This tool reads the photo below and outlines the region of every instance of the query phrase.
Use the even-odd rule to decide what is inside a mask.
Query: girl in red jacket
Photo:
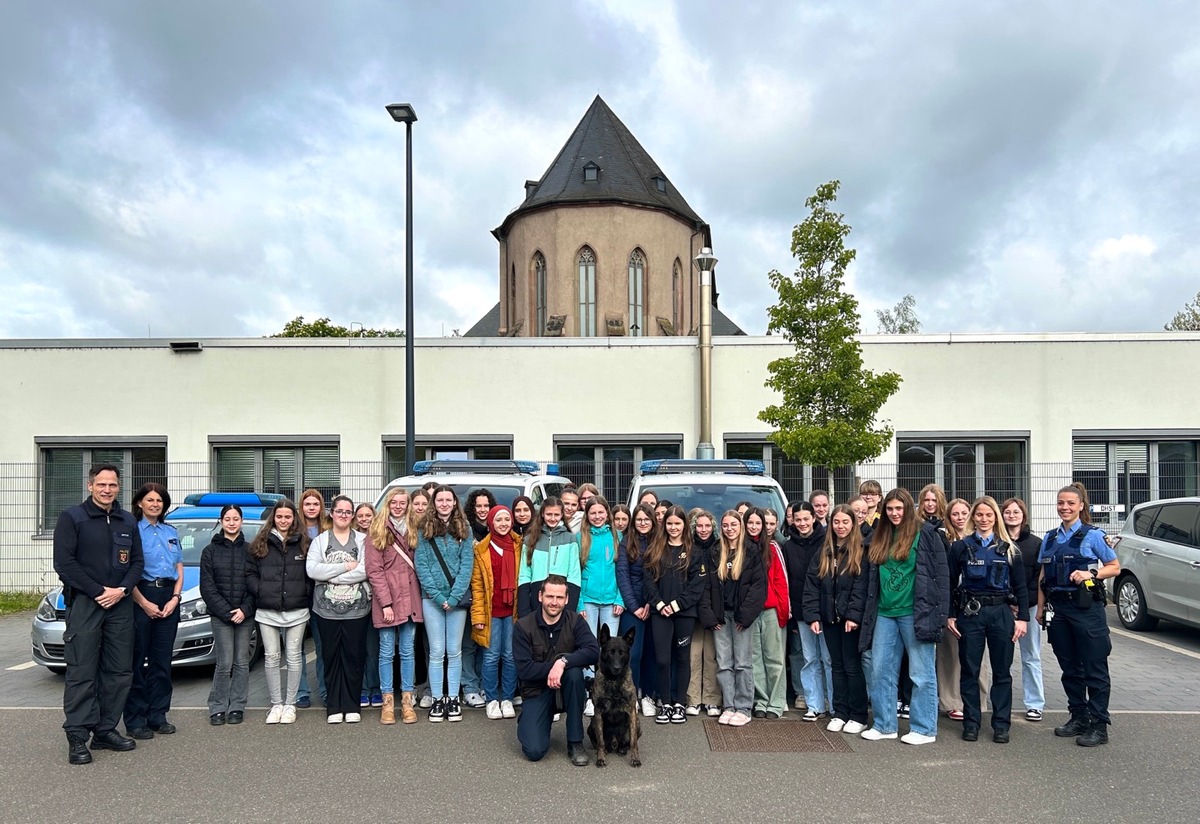
[[[760,508],[750,508],[745,515],[746,547],[757,552],[767,573],[767,592],[764,607],[753,626],[754,680],[755,691],[753,716],[757,718],[781,718],[787,707],[785,671],[786,628],[790,615],[790,603],[787,578],[781,550],[767,530],[767,514]]]

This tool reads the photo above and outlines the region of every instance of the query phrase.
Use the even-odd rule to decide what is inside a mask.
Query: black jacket
[[[804,623],[809,624],[818,621],[824,624],[839,623],[849,620],[862,626],[866,606],[869,583],[873,569],[864,554],[858,575],[851,575],[845,568],[845,563],[839,563],[837,574],[824,577],[819,575],[820,555],[814,556],[807,574],[803,591],[803,607],[801,613]]]
[[[708,573],[704,591],[697,605],[697,619],[700,626],[708,630],[723,622],[723,609],[721,596],[720,583],[714,572],[719,561],[720,543],[715,537],[710,537],[707,547],[693,540],[693,553],[699,553],[703,555]]]
[[[940,535],[927,525],[922,525],[919,532],[914,587],[914,632],[919,641],[933,643],[940,641],[949,616],[950,600],[949,574],[945,545]],[[867,601],[864,613],[859,645],[860,651],[865,652],[871,648],[875,623],[877,618],[879,578],[878,568],[872,565],[872,573],[869,577]]]
[[[660,577],[655,581],[649,569],[645,570],[643,579],[644,597],[653,612],[661,612],[660,605],[673,604],[675,614],[685,617],[698,617],[698,605],[707,585],[708,561],[703,551],[693,551],[686,569],[678,567],[678,554],[683,549],[666,546]]]
[[[801,537],[793,530],[782,548],[785,560],[786,571],[789,584],[789,597],[792,617],[798,621],[803,613],[803,605],[805,582],[813,561],[818,556],[825,537],[825,528],[817,524],[808,537]]]
[[[284,611],[311,607],[313,583],[306,575],[306,549],[302,536],[292,536],[287,540],[286,553],[279,537],[272,533],[267,539],[268,552],[262,559],[256,559],[251,556],[247,584],[257,608]]]
[[[546,625],[540,605],[536,612],[521,617],[513,626],[512,650],[521,692],[524,698],[537,698],[547,687],[547,677],[556,660],[565,656],[567,668],[593,666],[599,661],[600,646],[583,616],[565,608],[555,625]]]
[[[129,594],[143,575],[144,561],[139,529],[131,513],[122,509],[115,501],[109,511],[102,510],[90,497],[81,504],[62,511],[56,523],[53,542],[53,565],[64,586],[64,595],[68,603],[76,592],[93,599],[102,594],[105,587],[121,587]]]
[[[246,543],[241,533],[232,542],[222,533],[215,536],[209,544],[202,550],[200,562],[200,592],[211,616],[230,624],[232,613],[235,609],[241,609],[247,621],[252,619],[254,610],[254,600],[247,583],[252,560],[248,554]]]
[[[1030,607],[1037,605],[1037,587],[1041,571],[1038,559],[1042,543],[1042,538],[1032,533],[1027,524],[1021,528],[1020,535],[1015,538],[1014,542],[1021,554],[1022,564],[1025,571],[1025,581]],[[1027,615],[1018,617],[1025,619]]]
[[[767,576],[760,553],[750,550],[745,557],[741,574],[737,580],[729,579],[722,581],[714,568],[709,577],[714,581],[721,599],[721,623],[727,610],[732,610],[735,624],[744,628],[750,627],[761,613],[764,607],[767,594]]]

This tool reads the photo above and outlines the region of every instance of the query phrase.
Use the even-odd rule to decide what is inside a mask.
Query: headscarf
[[[494,530],[495,517],[502,512],[508,512],[511,519],[512,513],[508,506],[498,505],[490,509],[486,519],[490,546],[500,557],[500,574],[493,584],[499,595],[501,605],[512,606],[515,602],[517,571],[517,549],[512,530],[503,535],[497,535]]]

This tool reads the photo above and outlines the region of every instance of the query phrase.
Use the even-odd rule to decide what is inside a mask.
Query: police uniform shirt
[[[144,563],[142,578],[147,581],[161,578],[177,579],[177,565],[182,563],[182,553],[177,531],[174,527],[163,523],[152,523],[146,519],[141,519],[138,524],[143,549]]]
[[[1101,564],[1109,563],[1117,558],[1115,551],[1105,541],[1103,529],[1093,528],[1083,536],[1079,551],[1080,556],[1095,560]],[[1083,527],[1083,520],[1076,520],[1070,529],[1065,529],[1060,525],[1055,532],[1054,536],[1056,544],[1064,544],[1070,541],[1071,537]],[[1039,557],[1039,562],[1044,562],[1055,549],[1045,539]]]

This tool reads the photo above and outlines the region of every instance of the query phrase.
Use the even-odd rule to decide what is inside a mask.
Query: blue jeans
[[[633,612],[627,610],[620,616],[619,631],[622,635],[632,627],[635,631],[634,641],[630,651],[630,664],[635,687],[642,696],[654,696],[656,689],[656,670],[655,657],[652,643],[648,645],[644,643],[647,632],[647,623],[637,618]]]
[[[315,630],[312,634],[315,651],[316,680],[318,687],[318,693],[322,704],[327,703],[327,692],[324,674],[324,664],[321,653],[322,647],[319,635]],[[306,658],[302,656],[297,698],[312,698],[308,680]]]
[[[581,608],[585,615],[585,620],[595,637],[599,640],[599,627],[601,623],[608,626],[611,635],[618,634],[619,618],[613,614],[613,605],[606,604],[584,603]],[[594,667],[585,668],[585,678],[594,677]]]
[[[368,624],[366,639],[366,656],[364,664],[363,691],[369,695],[375,693],[382,692],[379,671],[379,650],[380,646],[379,631],[373,624]]]
[[[808,708],[817,713],[831,711],[833,690],[831,661],[824,636],[813,633],[809,625],[801,622],[798,627],[803,659],[800,675],[803,693]]]
[[[481,678],[481,649],[471,635],[471,628],[469,620],[464,626],[461,650],[461,673],[460,677],[463,694],[482,693]]]
[[[913,616],[887,617],[877,616],[872,645],[873,659],[873,680],[871,686],[872,708],[874,715],[874,729],[884,733],[897,732],[897,714],[896,701],[901,653],[907,651],[909,658],[909,675],[912,682],[912,699],[910,705],[910,727],[913,732],[936,737],[938,704],[935,659],[936,644],[918,641],[915,637]]]
[[[395,627],[385,627],[378,630],[379,645],[378,662],[378,681],[381,693],[394,693],[394,661],[397,649],[397,639],[399,639],[399,650],[402,692],[410,692],[414,691],[415,669],[414,644],[416,633],[416,623],[410,620]]]
[[[517,682],[517,675],[512,646],[513,622],[512,616],[501,618],[491,618],[490,643],[483,656],[482,677],[483,689],[489,701],[511,701],[515,693]]]
[[[1035,618],[1037,609],[1034,605],[1030,610],[1027,634],[1019,640],[1022,669],[1023,698],[1026,709],[1043,710],[1045,704],[1041,657],[1042,637],[1042,629]]]
[[[423,614],[429,649],[429,683],[432,695],[435,699],[447,697],[458,698],[460,690],[463,633],[468,619],[467,610],[457,608],[447,611],[429,599],[423,599]],[[448,689],[444,692],[444,679]]]

